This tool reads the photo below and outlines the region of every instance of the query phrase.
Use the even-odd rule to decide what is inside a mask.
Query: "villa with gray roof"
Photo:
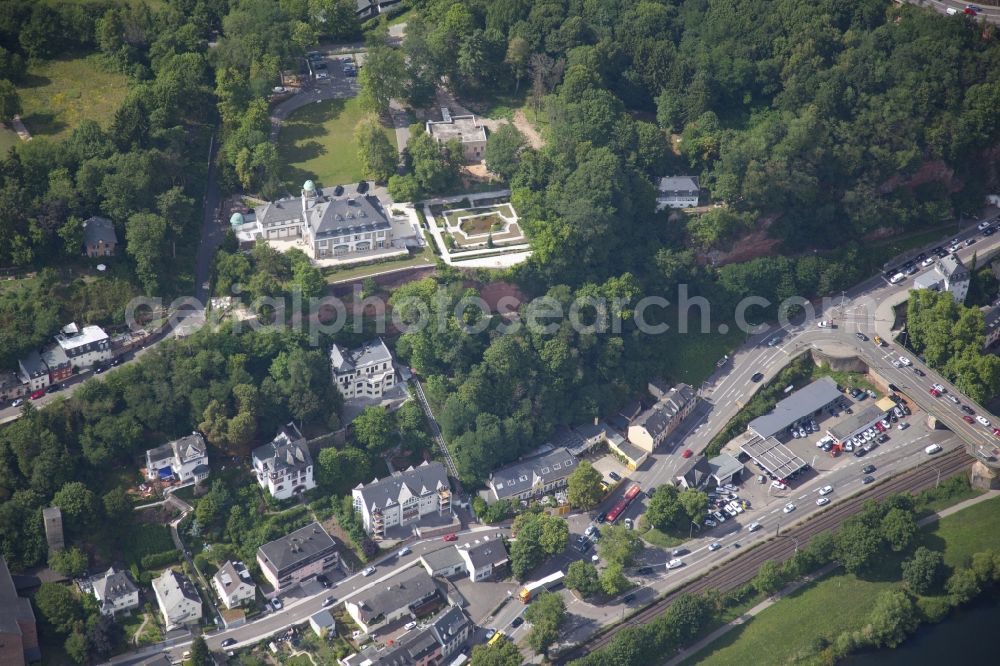
[[[110,219],[95,216],[83,221],[83,236],[84,254],[89,257],[105,257],[114,255],[117,247],[117,238],[114,225]]]
[[[964,303],[968,293],[971,277],[969,270],[963,264],[956,254],[950,254],[942,258],[937,259],[930,270],[916,277],[913,284],[913,289],[932,289],[938,291],[949,291],[956,303]]]
[[[190,481],[201,482],[209,476],[207,445],[202,435],[196,431],[191,434],[146,451],[146,478],[150,480],[158,479],[175,479],[182,484]]]
[[[290,423],[283,427],[272,441],[253,450],[252,455],[252,464],[259,484],[275,498],[283,500],[314,488],[313,463],[306,441],[294,423]]]
[[[380,337],[351,350],[347,350],[334,343],[331,348],[330,357],[334,385],[346,399],[361,398],[381,398],[385,391],[396,384],[392,353]]]
[[[345,599],[346,610],[365,633],[371,633],[373,629],[390,624],[403,617],[417,617],[421,609],[443,600],[435,582],[421,567],[412,566]]]
[[[523,460],[491,473],[488,483],[489,500],[494,502],[501,499],[524,500],[566,487],[568,477],[576,467],[578,461],[570,451],[562,446],[541,455]]]
[[[446,469],[442,463],[426,461],[417,467],[411,467],[404,471],[396,471],[390,476],[374,480],[366,485],[360,484],[352,490],[354,508],[361,513],[365,531],[377,540],[385,537],[387,528],[416,524],[425,516],[451,516],[451,493]]]
[[[656,384],[650,385],[649,390],[657,399],[656,403],[639,414],[629,425],[627,435],[628,441],[648,453],[652,453],[678,426],[694,409],[696,402],[696,394],[692,387],[682,383],[665,391]]]
[[[434,618],[430,626],[441,647],[441,656],[446,658],[460,649],[469,637],[474,628],[473,624],[463,609],[457,605],[453,605]]]
[[[470,543],[464,543],[456,546],[459,555],[463,561],[470,580],[474,582],[482,581],[493,577],[495,572],[505,569],[509,563],[509,558],[507,550],[502,540],[494,539],[485,536]]]
[[[48,368],[44,362],[40,354],[36,351],[32,351],[19,360],[19,377],[27,386],[29,391],[33,392],[47,387],[50,383]]]
[[[129,611],[139,607],[139,591],[126,572],[111,568],[91,581],[92,591],[99,604],[99,610],[102,615],[114,617],[117,613]]]
[[[391,226],[377,198],[353,192],[349,193],[344,187],[318,189],[311,179],[304,183],[300,198],[287,198],[267,203],[255,209],[253,228],[247,232],[246,223],[240,225],[239,235],[248,235],[266,240],[287,240],[300,239],[306,247],[306,254],[315,259],[364,254],[391,247],[392,238]]]
[[[318,522],[313,522],[285,536],[260,546],[257,552],[257,561],[265,577],[274,588],[276,593],[282,592],[296,585],[303,580],[321,573],[326,569],[335,566],[339,560],[335,542]]]
[[[198,623],[202,616],[202,601],[194,586],[186,576],[172,570],[168,569],[152,581],[152,585],[163,619],[166,631]]]
[[[692,176],[670,176],[661,178],[658,184],[657,205],[657,211],[669,208],[689,208],[698,206],[700,190],[697,178]]]
[[[256,594],[256,587],[245,565],[238,561],[226,561],[212,578],[212,585],[215,591],[228,609],[236,608],[246,602],[254,599]]]

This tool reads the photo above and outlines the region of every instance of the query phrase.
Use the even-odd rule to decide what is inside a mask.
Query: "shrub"
[[[180,558],[181,554],[179,550],[170,550],[146,555],[141,558],[141,565],[143,569],[148,570],[158,569],[177,562]]]

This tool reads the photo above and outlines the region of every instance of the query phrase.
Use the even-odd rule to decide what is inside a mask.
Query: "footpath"
[[[774,595],[757,604],[735,619],[724,625],[693,645],[681,651],[673,658],[666,662],[666,666],[677,666],[686,659],[706,648],[717,640],[737,627],[741,626],[776,602],[808,584],[823,577],[839,566],[835,561],[806,576],[803,580],[790,584]],[[922,527],[977,504],[1000,496],[1000,490],[991,490],[973,498],[966,500],[923,518],[917,524]]]

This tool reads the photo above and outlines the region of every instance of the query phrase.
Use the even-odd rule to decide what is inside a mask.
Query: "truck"
[[[529,603],[534,596],[543,591],[551,590],[559,586],[562,582],[565,576],[564,571],[558,571],[537,581],[526,584],[519,592],[518,597],[521,602],[525,604]]]

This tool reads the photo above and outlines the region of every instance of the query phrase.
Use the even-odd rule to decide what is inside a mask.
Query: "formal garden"
[[[460,208],[451,208],[432,206],[432,212],[444,222],[446,237],[454,240],[454,251],[488,247],[503,247],[527,242],[518,223],[519,218],[510,202],[499,202],[470,208],[468,199],[459,203]]]

